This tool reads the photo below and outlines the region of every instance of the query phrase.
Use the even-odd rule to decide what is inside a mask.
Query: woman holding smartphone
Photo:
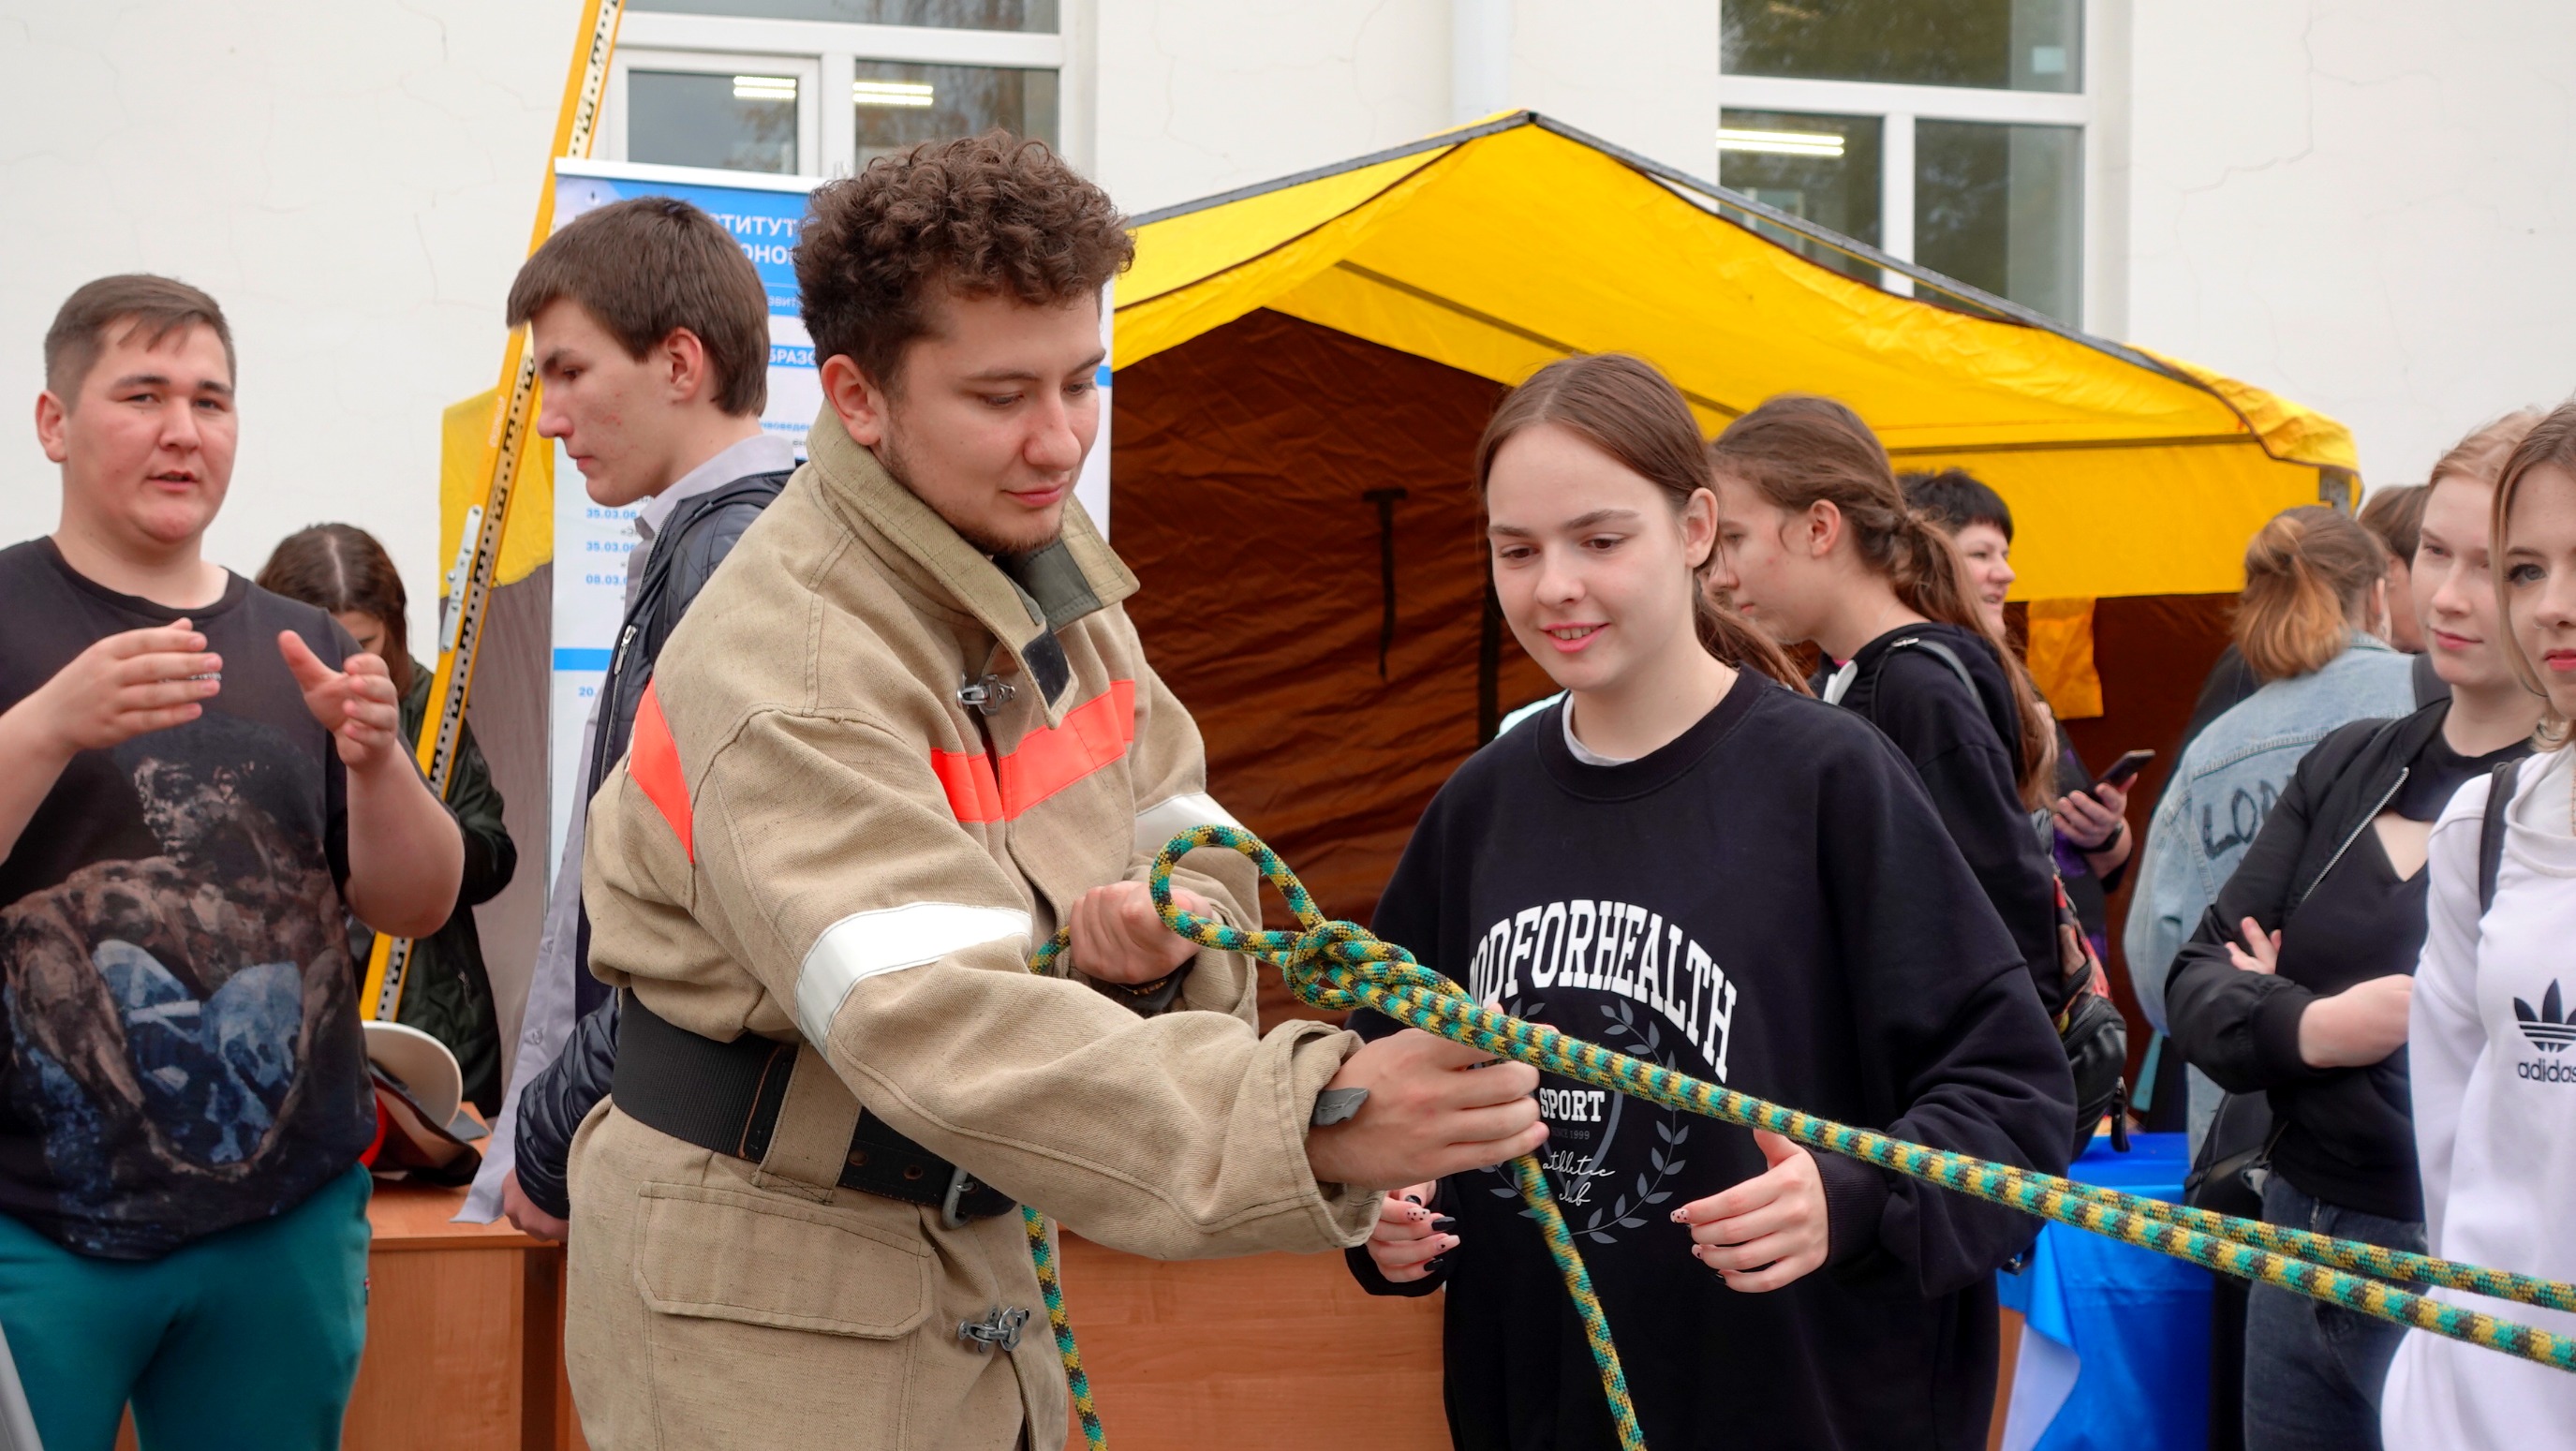
[[[2033,817],[2097,959],[2109,960],[2107,894],[2116,889],[2134,849],[2134,835],[2126,821],[2127,785],[2153,752],[2130,751],[2096,779],[2045,697],[2039,698],[2056,742],[2054,801]],[[1986,629],[1998,640],[2009,640],[2005,608],[2009,587],[2018,576],[2010,563],[2015,531],[2010,506],[1995,490],[1961,468],[1899,476],[1906,499],[1956,543]]]

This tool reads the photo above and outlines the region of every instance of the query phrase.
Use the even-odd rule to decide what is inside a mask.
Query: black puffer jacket
[[[707,581],[790,478],[786,471],[750,475],[690,499],[676,509],[642,557],[640,577],[603,688],[585,796],[594,793],[625,754],[635,715],[661,650]],[[522,1190],[539,1207],[560,1218],[569,1216],[566,1174],[571,1141],[583,1118],[608,1092],[615,1054],[615,995],[583,969],[575,975],[577,1022],[573,1036],[549,1068],[521,1090],[514,1162]],[[579,961],[587,968],[588,924],[585,915],[579,928]]]
[[[2405,1052],[2366,1067],[2319,1069],[2306,1066],[2297,1049],[2298,1023],[2306,1005],[2370,974],[2360,963],[2303,961],[2292,943],[2276,973],[2234,968],[2227,949],[2249,917],[2264,931],[2280,930],[2395,797],[2412,763],[2441,730],[2450,704],[2445,698],[2400,719],[2354,721],[2328,734],[2304,757],[2248,849],[2178,954],[2164,994],[2172,1041],[2183,1057],[2232,1094],[2265,1093],[2280,1133],[2271,1154],[2274,1166],[2309,1194],[2391,1219],[2420,1218]],[[2409,959],[2416,944],[2399,944]]]
[[[552,1065],[522,1090],[514,1165],[522,1191],[536,1206],[558,1219],[569,1219],[568,1164],[571,1141],[584,1118],[608,1093],[615,1069],[620,997],[612,994],[605,1003],[580,1019]]]

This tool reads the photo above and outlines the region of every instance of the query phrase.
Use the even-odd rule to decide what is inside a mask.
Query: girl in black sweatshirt
[[[1784,644],[1814,643],[1829,657],[1817,693],[1877,724],[1912,765],[1985,895],[2011,934],[2041,1002],[2054,1017],[2073,988],[2059,931],[2055,866],[2032,821],[2054,793],[2053,732],[2023,667],[1982,615],[1955,544],[1928,513],[1910,506],[1876,437],[1849,407],[1822,397],[1781,394],[1733,421],[1710,448],[1722,521],[1716,579],[1743,613]]]
[[[2020,959],[1904,760],[1864,722],[1805,697],[1780,651],[1698,587],[1718,524],[1705,455],[1691,413],[1673,386],[1641,361],[1611,355],[1555,363],[1505,399],[1479,448],[1497,595],[1518,641],[1568,692],[1567,700],[1482,750],[1445,785],[1421,821],[1380,904],[1374,928],[1509,1012],[1733,1088],[1914,1140],[2051,1171],[2063,1168],[2073,1113],[2069,1074]],[[1661,1451],[1707,1448],[1974,1447],[1984,1444],[1997,1365],[1993,1272],[2028,1243],[2035,1227],[2016,1213],[1762,1135],[1556,1078],[1541,1080],[1548,1177],[1599,1290],[1649,1444]],[[1446,1285],[1446,1405],[1456,1444],[1468,1451],[1605,1451],[1617,1442],[1573,1306],[1506,1172],[1497,1168],[1392,1194],[1353,1271],[1376,1293],[1421,1294]],[[1362,1013],[1364,1034],[1394,1026]]]

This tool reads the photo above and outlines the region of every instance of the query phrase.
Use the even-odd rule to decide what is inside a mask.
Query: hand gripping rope
[[[2447,1288],[2558,1310],[2576,1311],[2576,1286],[2165,1203],[1909,1142],[1819,1118],[1651,1064],[1482,1006],[1446,978],[1351,922],[1327,920],[1286,865],[1252,832],[1202,825],[1172,838],[1153,861],[1149,886],[1163,923],[1189,941],[1278,965],[1298,999],[1328,1011],[1371,1008],[1399,1022],[1574,1080],[1784,1137],[2054,1221],[2387,1320],[2565,1370],[2576,1370],[2576,1339],[2419,1295],[2400,1284]],[[1170,897],[1170,875],[1179,856],[1201,847],[1228,848],[1249,857],[1286,900],[1301,929],[1247,931],[1182,911]],[[1578,1310],[1625,1451],[1644,1451],[1644,1443],[1601,1305],[1536,1159],[1524,1156],[1510,1166]],[[1043,1216],[1024,1207],[1042,1290],[1087,1440],[1094,1449],[1107,1444],[1064,1310]],[[1031,970],[1047,973],[1069,944],[1062,931],[1033,956]]]

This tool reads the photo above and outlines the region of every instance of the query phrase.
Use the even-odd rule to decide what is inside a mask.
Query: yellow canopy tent
[[[1112,537],[1146,582],[1132,608],[1158,663],[1207,732],[1216,794],[1280,846],[1334,911],[1359,911],[1373,898],[1427,794],[1491,731],[1495,713],[1549,690],[1487,607],[1471,469],[1473,442],[1502,387],[1571,352],[1633,351],[1674,377],[1711,431],[1778,391],[1818,392],[1845,400],[1877,429],[1901,470],[1963,466],[2005,494],[2017,516],[2017,598],[2034,601],[2035,665],[2105,737],[2089,754],[2168,744],[2217,645],[2223,618],[2206,597],[2233,595],[2246,539],[2283,507],[2348,498],[2355,456],[2341,424],[2228,378],[2098,339],[1527,111],[1137,219],[1137,262],[1118,287]],[[1772,235],[1878,266],[1917,294],[1903,297],[1817,263]],[[2098,643],[2113,700],[2088,703]]]
[[[1116,363],[1124,369],[1263,307],[1509,385],[1567,353],[1619,350],[1646,356],[1679,382],[1712,432],[1768,395],[1788,389],[1824,393],[1850,403],[1879,433],[1900,468],[1966,467],[2008,496],[2029,539],[2016,552],[2020,598],[2200,593],[2237,589],[2242,546],[2257,525],[2284,507],[2338,494],[2356,466],[2349,432],[2332,420],[2240,383],[2077,331],[1531,113],[1520,113],[1383,154],[1140,217],[1135,268],[1119,282]],[[1993,320],[1895,295],[1820,265],[1738,224],[1758,218],[1888,269],[1919,287],[1996,314]],[[2132,515],[2126,528],[2104,531],[2106,511]]]

